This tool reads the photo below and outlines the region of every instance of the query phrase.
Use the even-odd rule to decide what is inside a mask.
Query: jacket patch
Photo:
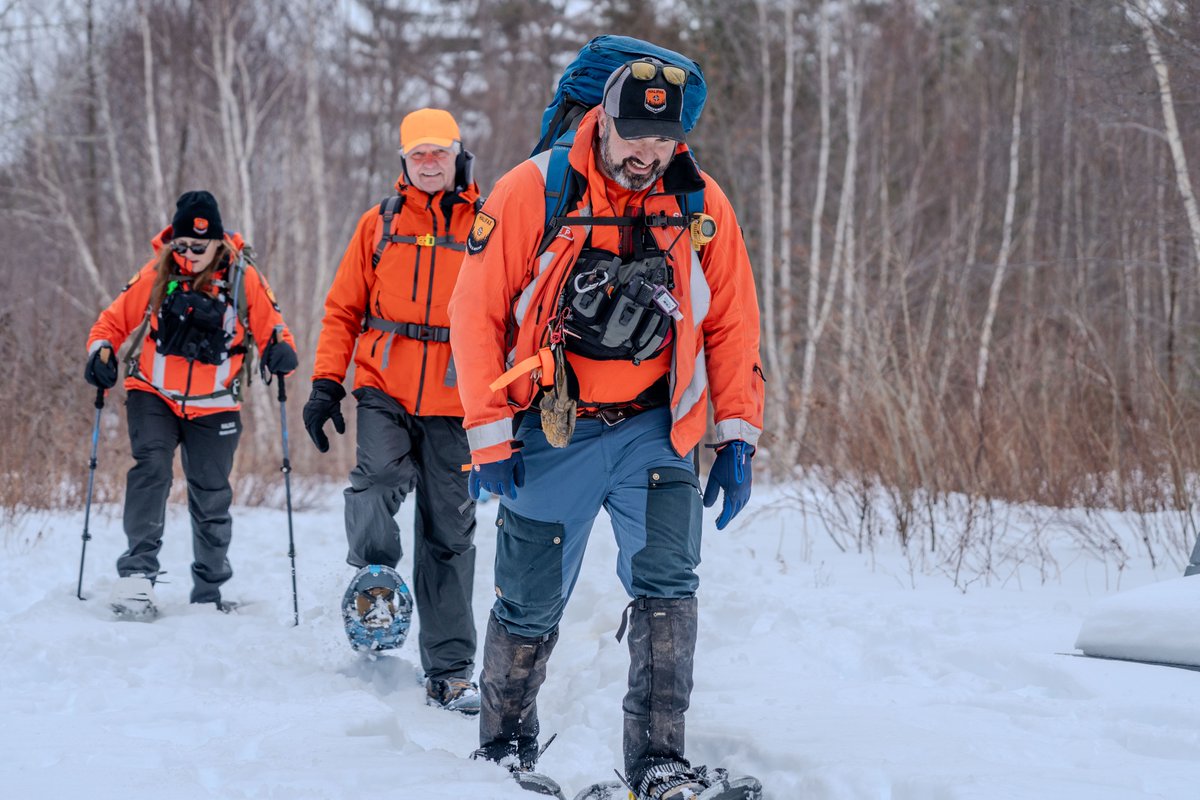
[[[487,244],[496,225],[496,219],[480,211],[476,216],[469,236],[466,243],[466,252],[474,256],[481,252]]]
[[[276,297],[268,284],[260,275],[260,279],[266,295],[274,310],[278,312],[280,309]]]
[[[131,287],[140,279],[141,275],[141,271],[140,270],[132,276],[127,282],[121,291],[123,292],[127,290]]]

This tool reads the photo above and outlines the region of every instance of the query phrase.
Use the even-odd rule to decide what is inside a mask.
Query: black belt
[[[578,410],[577,414],[578,418],[594,418],[599,419],[610,426],[614,426],[623,421],[644,412],[662,406],[643,406],[631,404],[614,404]]]

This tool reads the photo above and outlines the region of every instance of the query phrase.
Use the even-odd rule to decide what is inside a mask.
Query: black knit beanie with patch
[[[217,202],[213,195],[206,190],[184,192],[176,202],[176,211],[172,221],[172,237],[188,237],[198,239],[223,239],[224,232]]]

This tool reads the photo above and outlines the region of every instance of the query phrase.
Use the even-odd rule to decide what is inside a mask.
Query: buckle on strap
[[[429,326],[416,323],[399,323],[373,316],[368,313],[364,315],[363,330],[372,329],[421,341],[431,341],[441,343],[449,343],[450,335],[450,327]]]
[[[402,333],[409,338],[420,341],[448,342],[449,338],[449,328],[442,328],[411,323],[406,323]]]
[[[436,246],[436,238],[433,234],[415,235],[415,245],[422,247],[432,247]]]
[[[586,418],[594,418],[600,420],[610,427],[614,426],[649,409],[650,408],[633,403],[616,405],[608,405],[592,408],[583,408],[578,411],[578,416]]]

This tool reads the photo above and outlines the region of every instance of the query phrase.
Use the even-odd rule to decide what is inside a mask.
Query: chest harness
[[[194,290],[195,274],[171,272],[163,300],[156,312],[149,304],[143,322],[131,337],[137,343],[125,356],[128,375],[144,381],[185,407],[187,402],[232,396],[235,401],[240,399],[244,381],[248,383],[251,352],[246,343],[249,336],[248,312],[244,287],[244,253],[240,253],[227,271],[226,279],[214,278],[209,285],[215,289],[215,293]],[[182,394],[157,384],[140,370],[140,351],[147,334],[154,343],[156,354],[184,358],[189,364],[187,386]],[[192,368],[195,362],[217,367],[237,354],[245,356],[241,370],[229,385],[205,394],[190,394]],[[243,328],[242,341],[236,345],[232,342],[237,338],[236,323],[241,320]],[[151,315],[157,324],[151,327]],[[235,314],[228,313],[232,305]]]
[[[415,300],[420,269],[421,253],[427,248],[429,252],[431,278],[438,248],[454,251],[465,251],[465,243],[455,241],[451,235],[438,235],[437,230],[437,213],[432,214],[434,229],[432,233],[417,235],[400,235],[392,232],[394,218],[401,213],[406,198],[403,193],[383,199],[379,206],[380,222],[379,228],[380,236],[371,258],[372,272],[376,270],[388,244],[414,244],[419,248],[413,276],[413,291]],[[372,314],[369,307],[363,316],[362,331],[375,330],[387,335],[381,365],[384,370],[388,368],[393,337],[400,336],[424,342],[449,343],[449,327],[391,320]],[[482,204],[482,200],[476,200],[473,207],[477,213]]]

